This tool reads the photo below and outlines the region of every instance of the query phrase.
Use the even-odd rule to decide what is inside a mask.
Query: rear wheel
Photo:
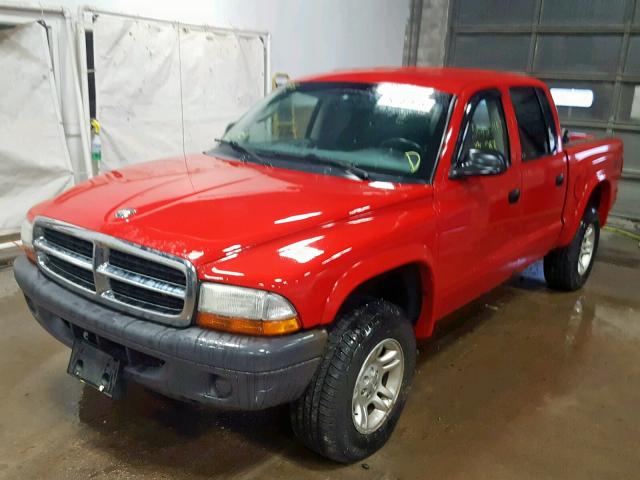
[[[374,300],[368,304],[342,316],[330,334],[327,350],[319,368],[309,386],[301,398],[291,406],[292,425],[295,433],[307,446],[318,453],[338,462],[349,463],[367,457],[383,446],[392,433],[404,406],[415,368],[416,347],[413,329],[398,307],[386,301]]]
[[[599,219],[596,208],[590,207],[585,213],[578,229],[571,243],[565,247],[557,249],[549,253],[544,259],[544,270],[545,278],[549,287],[557,290],[572,291],[581,288],[589,277],[595,258],[599,242],[600,228]]]

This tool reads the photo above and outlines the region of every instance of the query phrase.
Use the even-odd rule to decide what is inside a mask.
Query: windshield
[[[404,180],[417,180],[428,181],[432,175],[445,126],[451,95],[430,88],[411,85],[390,83],[369,84],[353,83],[309,82],[289,85],[275,91],[256,105],[226,132],[219,147],[239,154],[245,151],[244,160],[268,159],[269,163],[290,168],[300,168],[313,171],[325,171],[340,167],[343,173],[355,174],[360,178],[378,175]]]

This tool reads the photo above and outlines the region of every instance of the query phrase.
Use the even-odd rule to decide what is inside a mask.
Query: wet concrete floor
[[[174,402],[132,385],[125,400],[112,401],[65,374],[70,352],[44,332],[31,317],[9,271],[0,272],[0,478],[13,479],[192,478],[393,479],[397,478],[496,479],[621,479],[640,478],[640,249],[637,241],[604,232],[593,275],[582,292],[558,293],[546,290],[537,264],[526,275],[498,288],[440,324],[435,338],[422,344],[414,386],[406,409],[388,446],[362,463],[344,467],[326,461],[301,447],[290,433],[286,407],[255,413],[227,413]]]

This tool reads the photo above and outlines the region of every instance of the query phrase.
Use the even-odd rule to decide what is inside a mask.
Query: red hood
[[[361,182],[339,177],[249,164],[203,155],[195,155],[187,157],[155,161],[112,171],[77,186],[54,199],[34,207],[29,215],[43,215],[189,259],[198,266],[220,258],[230,251],[237,252],[274,239],[330,222],[357,215],[416,196],[415,185],[390,184],[385,182]],[[126,220],[116,219],[115,212],[123,208],[136,208],[136,214]]]

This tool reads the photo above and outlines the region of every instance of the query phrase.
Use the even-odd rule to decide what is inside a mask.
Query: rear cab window
[[[529,161],[555,153],[557,148],[557,134],[552,112],[548,99],[543,89],[532,87],[514,87],[509,90],[516,117],[523,161]]]

